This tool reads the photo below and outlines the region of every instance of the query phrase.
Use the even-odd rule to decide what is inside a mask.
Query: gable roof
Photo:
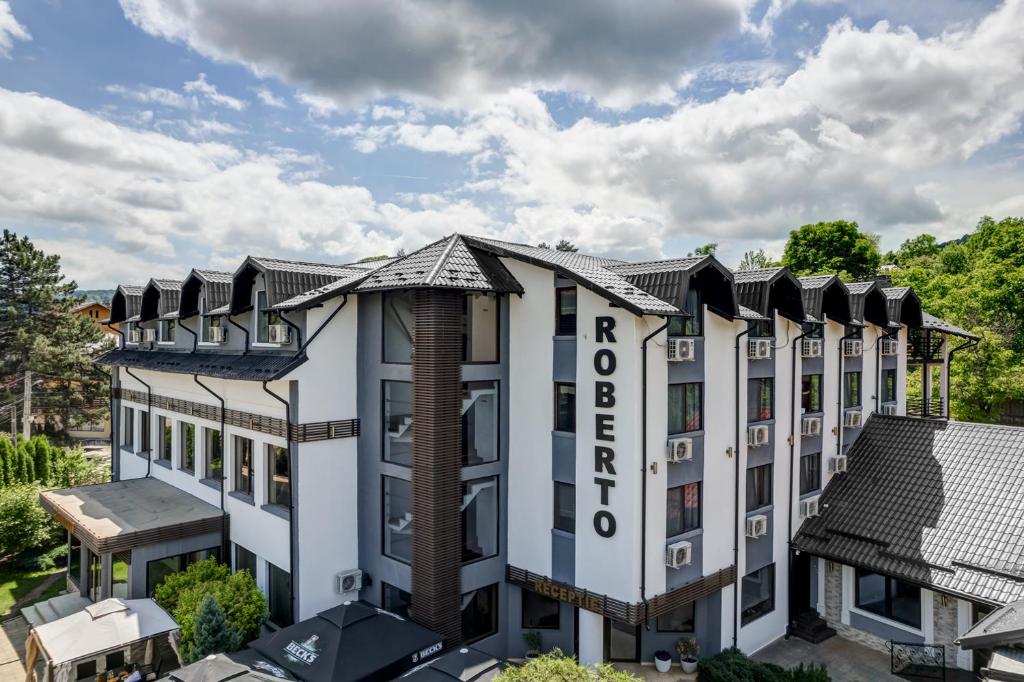
[[[1000,646],[1024,644],[1024,600],[1019,600],[1000,607],[988,614],[965,632],[955,642],[964,649],[989,648]]]
[[[849,294],[851,320],[851,324],[864,324],[869,322],[878,326],[885,327],[889,326],[888,301],[877,282],[873,281],[846,283]]]
[[[177,280],[155,279],[149,281],[143,292],[139,313],[141,322],[160,318],[164,318],[172,314],[177,315],[179,305],[182,282]]]
[[[356,266],[292,261],[274,258],[249,256],[234,273],[231,291],[230,310],[233,315],[252,308],[252,288],[256,278],[260,274],[264,275],[268,306],[273,307],[296,296],[323,287],[340,279],[367,274],[366,268]]]
[[[922,323],[921,328],[979,341],[980,337],[926,312],[922,311]]]
[[[699,311],[686,309],[687,294],[691,288],[701,292],[701,300],[713,311],[729,319],[738,317],[738,309],[732,272],[711,255],[632,263],[609,264],[604,268],[624,277],[633,284],[648,293],[674,306],[679,310],[689,315],[696,315]]]
[[[802,296],[805,313],[810,321],[823,322],[827,319],[845,325],[851,321],[849,291],[837,275],[833,274],[808,276],[798,278],[802,288]]]
[[[125,321],[139,314],[142,296],[145,286],[139,285],[122,285],[117,286],[111,300],[110,307],[111,311],[109,323],[117,323]]]
[[[200,310],[200,292],[205,293],[207,312],[226,304],[229,300],[232,277],[231,273],[217,271],[193,269],[186,278],[181,287],[180,300],[178,313],[180,318],[186,318],[199,314]]]
[[[786,267],[776,267],[733,271],[737,298],[740,304],[758,313],[766,318],[771,319],[776,311],[782,316],[799,323],[805,322],[805,317],[800,282]]]
[[[920,300],[910,287],[885,287],[881,289],[886,298],[889,318],[891,326],[897,326],[904,324],[910,327],[920,327],[922,323],[922,310]]]
[[[793,542],[796,548],[816,556],[890,575],[948,593],[997,605],[1024,598],[1024,456],[1024,428],[879,415],[869,417],[862,432],[848,453],[848,472],[833,477],[820,498],[821,515],[804,520]]]

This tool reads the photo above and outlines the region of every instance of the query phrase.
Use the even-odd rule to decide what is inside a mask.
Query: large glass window
[[[413,522],[411,482],[405,480],[384,475],[383,482],[384,550],[384,554],[407,563],[411,563]]]
[[[861,406],[861,372],[855,371],[853,372],[846,372],[844,378],[844,407],[857,407]]]
[[[158,416],[158,431],[160,435],[157,452],[157,459],[169,464],[171,462],[172,444],[172,427],[173,423],[170,418],[163,416]]]
[[[255,580],[257,573],[257,558],[256,554],[250,551],[241,545],[235,544],[235,560],[234,571],[238,572],[246,569]]]
[[[125,599],[129,598],[129,578],[131,563],[131,550],[123,552],[112,554],[111,596],[111,597]]]
[[[462,383],[462,462],[464,466],[469,466],[496,461],[498,457],[498,383],[494,381],[483,381]]]
[[[554,482],[554,513],[553,528],[570,533],[575,533],[575,485],[561,482]]]
[[[134,450],[134,418],[135,410],[126,406],[122,408],[122,448],[129,450]]]
[[[252,497],[253,493],[253,440],[239,436],[235,436],[233,440],[234,462],[234,491]]]
[[[748,380],[748,422],[757,422],[773,419],[773,408],[774,378],[767,377]]]
[[[560,628],[560,601],[527,589],[521,589],[521,604],[522,608],[521,619],[521,628],[526,629],[552,629],[556,630]]]
[[[175,340],[177,322],[174,320],[161,320],[159,323],[159,341],[163,343],[173,343]]]
[[[668,320],[667,336],[702,336],[703,311],[701,298],[698,291],[690,288],[687,293],[684,309],[692,317],[673,317]]]
[[[496,633],[498,621],[498,585],[494,584],[462,595],[462,605],[461,610],[463,643],[468,644],[483,639]]]
[[[269,330],[270,325],[282,324],[279,312],[269,309],[266,292],[261,290],[257,292],[257,299],[255,315],[257,326],[257,337],[256,341],[259,343],[270,343]]]
[[[742,604],[741,621],[744,626],[766,614],[772,612],[775,606],[775,565],[771,564],[745,575],[742,580]]]
[[[403,618],[409,619],[411,603],[411,594],[394,586],[387,583],[382,583],[382,608]]]
[[[148,453],[152,451],[152,444],[150,440],[150,416],[148,411],[139,410],[140,432],[140,451]]]
[[[695,633],[695,602],[690,602],[671,611],[657,618],[657,632],[685,633]]]
[[[577,291],[575,287],[556,288],[556,335],[563,336],[576,336],[577,312]]]
[[[898,579],[857,568],[856,573],[855,603],[858,608],[919,629],[921,625],[921,595],[919,587]]]
[[[821,486],[821,453],[812,453],[814,454],[802,455],[800,459],[800,493],[801,495],[817,491]]]
[[[496,555],[498,551],[498,477],[490,477],[462,482],[462,561],[467,562]]]
[[[204,474],[205,478],[216,481],[219,485],[223,477],[223,458],[222,435],[220,431],[215,429],[204,428],[204,453],[205,461]]]
[[[413,342],[415,327],[414,305],[415,299],[415,292],[411,290],[403,291],[390,291],[382,293],[383,311],[383,333],[384,339],[383,360],[387,363],[398,363],[407,364],[412,362]]]
[[[269,618],[271,622],[280,627],[285,627],[293,623],[293,618],[291,600],[291,580],[290,573],[268,562],[268,598]]]
[[[87,550],[87,555],[88,561],[87,566],[88,598],[94,602],[99,601],[101,592],[102,568],[102,560],[101,556]]]
[[[274,445],[267,445],[268,479],[267,503],[285,508],[290,508],[291,497],[290,492],[290,465],[289,452],[287,448]]]
[[[190,473],[194,472],[195,468],[195,425],[189,422],[180,422],[180,447],[181,451],[179,465],[181,469]]]
[[[668,434],[675,434],[696,431],[702,429],[702,383],[687,383],[685,384],[669,384],[668,389]]]
[[[884,369],[882,372],[882,402],[896,402],[898,398],[897,393],[897,369],[893,368],[891,369]]]
[[[768,463],[760,466],[748,468],[746,475],[746,510],[750,511],[770,505],[772,501],[772,464]]]
[[[671,537],[701,528],[701,485],[699,481],[668,489],[667,510],[666,537]]]
[[[748,336],[752,338],[767,338],[774,337],[774,323],[770,320],[758,320],[748,322],[748,326],[749,332]]]
[[[219,548],[215,547],[156,560],[149,561],[146,566],[147,597],[153,598],[156,589],[168,575],[185,570],[190,564],[213,557],[219,560],[220,554]]]
[[[463,318],[463,361],[480,363],[497,362],[499,341],[499,300],[496,296],[477,293],[466,294],[464,301]]]
[[[385,426],[383,437],[383,460],[406,466],[412,466],[413,420],[413,386],[411,382],[383,381],[382,385],[383,419]]]
[[[803,412],[822,412],[821,388],[822,384],[822,374],[814,374],[812,375],[804,375],[802,378],[801,405]]]
[[[576,428],[576,389],[575,384],[565,383],[555,383],[555,431],[575,432]]]
[[[81,540],[69,532],[68,535],[68,576],[74,585],[79,586],[81,579],[81,570],[82,548]]]

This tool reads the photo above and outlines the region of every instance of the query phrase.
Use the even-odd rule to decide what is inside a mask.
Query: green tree
[[[30,441],[31,446],[30,450],[33,456],[35,475],[37,480],[44,486],[49,485],[50,481],[50,447],[47,439],[43,436],[34,436]]]
[[[65,427],[102,419],[109,408],[104,403],[108,384],[91,364],[91,357],[112,344],[94,320],[74,313],[72,309],[84,299],[75,295],[78,284],[62,275],[59,255],[49,255],[34,246],[29,239],[5,229],[0,237],[0,347],[4,350],[0,365],[0,404],[20,397],[24,372],[33,371],[43,380],[38,386],[39,397],[34,403],[45,408],[52,415],[58,416]]]
[[[5,434],[0,434],[0,486],[5,486],[13,483],[14,447],[9,437]]]
[[[555,246],[555,250],[565,252],[578,252],[578,247],[568,240],[564,239],[560,239]],[[538,244],[539,248],[551,249],[551,245],[546,242],[542,242]]]
[[[922,234],[904,241],[901,245],[898,251],[893,254],[890,260],[897,265],[907,265],[919,258],[930,258],[939,254],[941,249],[935,237],[929,234]]]
[[[881,260],[877,236],[861,232],[856,222],[839,220],[805,225],[791,232],[783,255],[782,264],[798,275],[838,273],[846,280],[859,280],[872,277],[877,273]]]
[[[737,270],[750,270],[771,267],[772,263],[765,253],[763,249],[745,251]]]
[[[241,648],[242,644],[240,635],[227,619],[225,612],[214,595],[207,594],[201,603],[195,616],[194,635],[194,643],[191,648],[190,660],[195,661],[212,654],[235,651]]]
[[[22,474],[20,480],[21,483],[31,483],[37,480],[35,472],[34,453],[34,447],[30,448],[30,442],[26,441],[21,441],[18,446],[19,456],[22,470]]]
[[[700,256],[715,255],[718,247],[718,243],[707,243],[696,248],[687,254],[688,257],[695,257]]]
[[[496,682],[549,682],[553,680],[560,682],[637,682],[641,679],[629,672],[615,670],[611,665],[603,664],[590,668],[577,663],[575,659],[566,655],[556,648],[551,652],[529,660],[525,665],[508,667],[496,678]]]
[[[57,541],[62,534],[62,530],[39,504],[40,486],[31,484],[15,484],[0,489],[0,559],[19,554],[27,550],[48,545]]]

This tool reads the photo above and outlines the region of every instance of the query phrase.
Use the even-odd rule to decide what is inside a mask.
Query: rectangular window
[[[87,550],[87,572],[88,598],[94,602],[99,601],[101,590],[102,566],[102,557]]]
[[[673,434],[697,431],[702,428],[702,383],[688,383],[684,384],[669,384],[668,389],[668,433]]]
[[[744,626],[757,619],[773,611],[775,607],[775,565],[771,564],[745,575],[742,580],[742,604],[741,621]]]
[[[499,412],[498,407],[498,383],[494,380],[462,383],[462,463],[464,467],[497,461],[498,457]]]
[[[147,596],[152,598],[156,589],[168,575],[185,570],[190,564],[212,557],[219,559],[219,548],[211,548],[150,561],[146,564],[146,572]]]
[[[122,448],[134,451],[134,420],[135,412],[134,408],[128,407],[122,407]]]
[[[382,293],[383,313],[383,362],[388,363],[410,364],[412,360],[413,342],[415,327],[414,305],[415,301],[415,292],[411,290],[391,291]]]
[[[204,315],[202,318],[202,342],[211,342],[211,329],[219,329],[225,325],[222,316],[216,315]]]
[[[752,511],[770,505],[772,501],[772,464],[768,463],[760,466],[748,468],[746,474],[746,511]]]
[[[411,482],[405,480],[384,475],[383,484],[384,554],[405,563],[411,563],[413,522]]]
[[[233,440],[234,462],[234,491],[252,497],[253,493],[253,440],[239,436],[235,436]]]
[[[463,644],[469,644],[497,633],[498,615],[498,585],[494,584],[462,595],[462,604],[461,611]]]
[[[382,608],[403,618],[408,619],[410,614],[411,598],[411,594],[392,585],[382,582]]]
[[[279,313],[273,310],[268,309],[267,295],[265,291],[257,291],[257,298],[256,308],[257,340],[258,343],[269,343],[269,325],[281,324],[281,319]]]
[[[159,323],[159,341],[162,343],[172,343],[175,341],[175,337],[177,322],[174,320],[161,320]]]
[[[79,586],[81,579],[81,561],[82,545],[81,540],[69,532],[68,549],[68,577],[75,586]]]
[[[412,382],[382,381],[383,421],[385,427],[383,435],[383,460],[405,466],[412,466],[413,414],[413,387]]]
[[[555,289],[556,299],[556,335],[561,336],[576,336],[577,300],[577,291],[575,287],[567,287]]]
[[[465,296],[463,310],[463,361],[474,363],[492,363],[498,361],[499,331],[499,316],[500,300],[493,294],[472,293]]]
[[[758,422],[773,419],[774,378],[769,378],[748,379],[748,422]]]
[[[685,633],[695,633],[695,602],[690,602],[671,611],[657,618],[657,632]]]
[[[223,464],[222,441],[221,431],[214,429],[204,428],[204,451],[205,463],[204,474],[205,478],[216,481],[219,485],[222,480],[223,476]]]
[[[898,400],[897,389],[897,369],[884,369],[882,373],[882,402],[895,402]]]
[[[131,550],[113,554],[111,560],[111,597],[123,599],[129,598],[129,576],[131,564]]]
[[[267,504],[276,505],[288,509],[291,503],[290,486],[290,466],[289,449],[274,445],[267,445],[268,479]]]
[[[526,629],[538,630],[549,629],[556,630],[560,629],[560,601],[524,588],[521,592],[521,628]]]
[[[160,435],[157,452],[157,459],[165,462],[169,464],[171,462],[172,444],[172,429],[173,423],[170,418],[163,416],[158,416],[158,431]]]
[[[802,411],[806,413],[822,412],[821,387],[823,378],[821,374],[814,374],[812,375],[804,375],[802,378],[801,401]]]
[[[806,335],[809,338],[814,338],[819,339],[824,337],[824,324],[813,322],[804,322],[801,327],[802,333]]]
[[[181,470],[193,473],[195,469],[195,425],[188,422],[180,422],[180,437],[181,451],[179,465]]]
[[[666,537],[672,537],[701,528],[701,485],[699,481],[668,489],[667,510]]]
[[[816,453],[801,456],[800,461],[800,495],[811,493],[819,490],[821,486],[821,453]]]
[[[267,561],[268,573],[268,588],[267,592],[270,621],[280,627],[286,627],[293,623],[291,599],[291,580],[290,573]]]
[[[247,570],[255,581],[257,573],[257,556],[252,552],[240,545],[235,544],[235,558],[234,571],[238,572],[243,570]]]
[[[921,629],[921,595],[919,587],[898,579],[857,568],[856,573],[855,606],[863,610],[908,625],[917,629]]]
[[[561,482],[554,482],[554,513],[553,528],[570,533],[575,533],[575,485]]]
[[[846,372],[844,378],[844,407],[857,407],[861,406],[861,372],[855,371],[853,372]]]
[[[692,317],[670,317],[667,332],[667,336],[676,336],[697,337],[702,335],[703,308],[701,298],[698,291],[690,288],[687,293],[684,309]]]
[[[496,476],[462,482],[462,562],[469,562],[488,557],[495,556],[498,552],[498,479]]]
[[[141,451],[148,453],[152,451],[152,444],[150,440],[150,416],[148,411],[139,410],[140,430],[140,441]]]
[[[774,322],[769,320],[748,321],[748,329],[750,330],[748,336],[752,338],[769,338],[774,337]]]
[[[576,405],[575,401],[576,393],[575,384],[567,383],[555,383],[555,430],[558,431],[575,433],[576,429]]]

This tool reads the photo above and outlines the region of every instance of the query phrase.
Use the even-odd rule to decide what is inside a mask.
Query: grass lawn
[[[47,577],[63,569],[58,568],[30,571],[20,570],[13,567],[1,567],[0,572],[0,615],[5,615],[18,600],[45,581]],[[48,598],[57,594],[64,589],[64,581],[58,580],[55,585],[50,586],[42,598]]]

